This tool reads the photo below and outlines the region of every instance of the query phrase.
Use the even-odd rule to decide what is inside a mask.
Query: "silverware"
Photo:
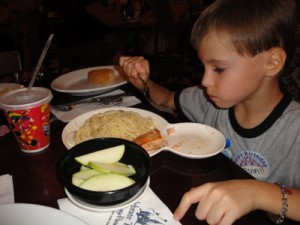
[[[150,95],[148,86],[145,80],[143,80],[140,76],[139,78],[142,82],[144,86],[143,93],[143,94],[145,98],[152,106],[161,111],[167,112],[170,113],[174,113],[174,110],[167,106],[161,105],[152,101]]]
[[[121,93],[119,94],[112,95],[106,96],[96,97],[92,98],[84,99],[74,102],[72,102],[64,104],[56,105],[52,105],[54,109],[62,111],[69,111],[73,109],[77,104],[90,103],[97,103],[107,105],[111,103],[118,103],[123,101],[123,97],[132,95],[129,93]]]

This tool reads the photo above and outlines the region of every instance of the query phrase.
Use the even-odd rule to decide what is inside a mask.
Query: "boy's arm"
[[[259,197],[256,202],[257,202],[257,209],[263,210],[271,213],[276,215],[280,215],[279,214],[282,208],[282,199],[283,195],[282,193],[279,185],[265,182],[257,181],[257,182],[259,186],[253,188],[258,188],[259,192]],[[287,217],[294,220],[300,221],[300,213],[299,215],[300,207],[300,190],[298,189],[294,189],[287,187],[286,186],[285,190],[287,201],[288,208],[286,216]]]
[[[252,211],[257,209],[269,212],[278,216],[282,208],[282,194],[278,185],[255,180],[232,180],[230,181],[212,183],[208,183],[192,189],[184,195],[174,214],[174,217],[177,221],[181,219],[192,204],[199,202],[195,215],[200,220],[206,220],[210,224],[218,224],[229,225],[244,215]],[[300,214],[298,213],[300,209],[300,191],[293,189],[287,189],[291,191],[287,196],[288,200],[288,206],[287,217],[296,220],[300,221]]]

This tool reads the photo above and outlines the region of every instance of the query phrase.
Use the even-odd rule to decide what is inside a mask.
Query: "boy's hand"
[[[141,82],[140,78],[147,82],[149,75],[150,71],[149,66],[149,62],[142,57],[131,57],[121,56],[119,62],[120,66],[122,66],[124,70],[127,75],[130,82],[136,87],[141,90],[143,90],[144,86],[145,85]]]
[[[236,220],[247,213],[255,209],[254,204],[255,195],[252,191],[257,190],[252,186],[252,182],[244,181],[235,181],[229,181],[212,183],[208,183],[198,187],[191,189],[189,192],[185,193],[179,205],[174,213],[174,219],[179,220],[183,217],[192,204],[199,202],[196,210],[195,215],[199,220],[206,220],[208,224],[223,225],[231,225]]]

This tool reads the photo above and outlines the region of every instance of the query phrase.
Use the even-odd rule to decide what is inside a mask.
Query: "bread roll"
[[[88,72],[88,81],[95,84],[103,85],[107,85],[111,84],[115,81],[116,77],[113,69],[105,68],[101,68],[103,69],[92,70]]]

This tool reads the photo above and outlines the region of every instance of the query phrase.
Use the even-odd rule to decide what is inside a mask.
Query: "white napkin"
[[[73,204],[70,200],[66,198],[58,200],[59,209],[74,216],[75,216],[84,221],[89,225],[114,225],[137,224],[145,224],[149,225],[153,224],[170,225],[180,225],[181,223],[173,219],[173,215],[167,207],[149,187],[143,196],[138,200],[134,202],[129,206],[115,211],[107,212],[96,212],[88,211],[77,206]]]
[[[0,204],[9,203],[14,203],[14,195],[13,180],[11,175],[7,174],[0,176]]]
[[[125,106],[123,107],[131,106],[137,104],[141,102],[139,99],[134,96],[127,96],[123,97],[123,101],[120,103],[111,103],[107,105],[101,105],[98,103],[89,103],[79,104],[74,107],[71,111],[67,111],[67,112],[57,110],[53,108],[51,108],[51,112],[55,115],[56,118],[64,122],[68,122],[80,115],[87,112],[98,109],[116,106]],[[91,98],[102,96],[108,96],[117,94],[125,92],[119,89],[114,91],[96,96],[94,96]]]

